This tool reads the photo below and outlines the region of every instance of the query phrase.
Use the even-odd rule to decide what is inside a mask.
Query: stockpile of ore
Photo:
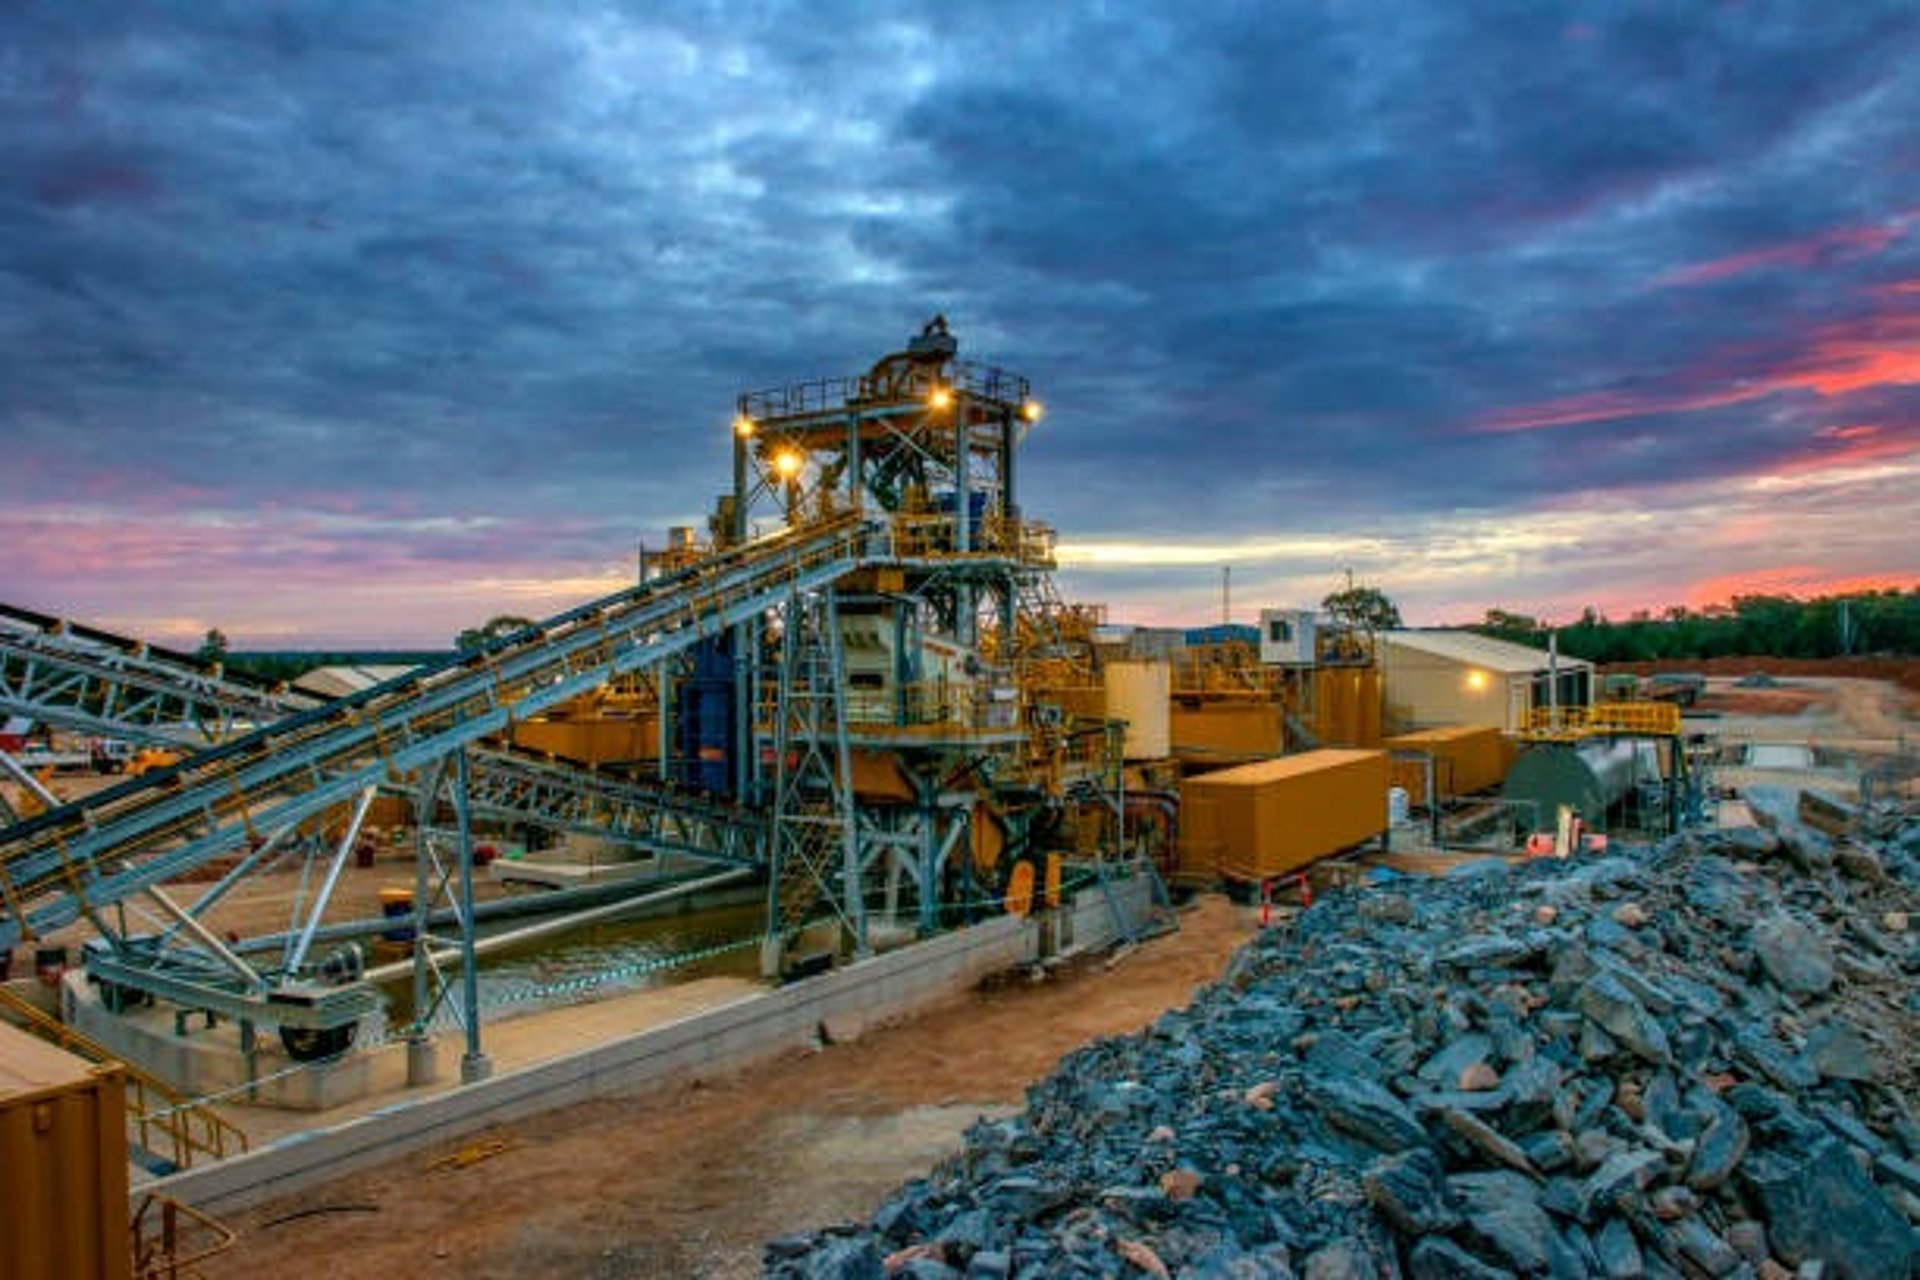
[[[1911,914],[1920,880],[1920,824],[1909,820],[1873,840],[1836,840],[1799,824],[1786,804],[1766,829],[1690,834],[1602,858],[1514,867],[1477,863],[1442,879],[1407,878],[1329,897],[1248,945],[1219,982],[1139,1036],[1100,1041],[1068,1057],[1012,1120],[976,1123],[961,1154],[901,1190],[866,1224],[777,1240],[767,1248],[767,1275],[786,1278],[1144,1276],[1362,1278],[1809,1276],[1903,1280],[1920,1272],[1914,1223],[1920,1220],[1920,954]]]

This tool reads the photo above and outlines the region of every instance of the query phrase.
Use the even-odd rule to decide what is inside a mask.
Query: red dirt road
[[[203,1268],[209,1280],[292,1275],[306,1280],[567,1277],[741,1277],[758,1275],[761,1246],[768,1237],[868,1214],[893,1187],[958,1147],[958,1134],[979,1112],[1018,1107],[1027,1085],[1047,1073],[1062,1054],[1098,1036],[1136,1031],[1210,981],[1254,928],[1251,912],[1209,896],[1183,915],[1181,932],[1149,942],[1110,968],[1090,961],[1037,984],[1021,980],[971,993],[908,1022],[869,1031],[851,1044],[784,1058],[746,1075],[569,1108],[492,1133],[506,1148],[460,1168],[417,1157],[259,1209],[232,1223],[242,1234],[238,1247]]]

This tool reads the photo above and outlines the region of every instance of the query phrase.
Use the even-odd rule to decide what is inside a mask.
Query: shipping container
[[[131,1273],[125,1083],[118,1066],[97,1066],[0,1022],[0,1205],[8,1227],[0,1235],[0,1280],[123,1280]]]
[[[1382,745],[1392,751],[1416,752],[1433,757],[1436,786],[1441,799],[1475,794],[1498,787],[1504,780],[1515,756],[1513,743],[1495,726],[1443,726],[1387,738]],[[1391,765],[1391,784],[1405,789],[1413,806],[1427,806],[1425,761],[1397,759]]]
[[[1326,749],[1191,777],[1182,783],[1182,871],[1197,870],[1210,859],[1221,876],[1256,882],[1284,875],[1318,859],[1376,839],[1387,827],[1388,758],[1383,751]]]

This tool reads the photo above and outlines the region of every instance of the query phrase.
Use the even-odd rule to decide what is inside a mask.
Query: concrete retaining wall
[[[846,1018],[869,1023],[898,1017],[972,985],[990,973],[1036,959],[1039,933],[1033,922],[1007,917],[858,962],[797,984],[743,999],[621,1040],[446,1092],[407,1101],[335,1128],[304,1134],[232,1159],[158,1180],[151,1186],[205,1211],[222,1215],[393,1159],[405,1153],[558,1107],[688,1077],[734,1071],[813,1042],[824,1021]],[[1111,915],[1104,899],[1096,893],[1100,915]],[[1080,896],[1074,911],[1093,911]]]

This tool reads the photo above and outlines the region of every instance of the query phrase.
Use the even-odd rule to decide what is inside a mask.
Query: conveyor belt
[[[426,666],[347,698],[295,715],[182,761],[0,831],[0,948],[75,920],[85,911],[179,876],[256,833],[288,825],[528,716],[570,699],[622,672],[644,668],[779,603],[791,592],[821,588],[860,564],[867,553],[870,530],[852,514],[729,549],[679,573],[593,601],[472,653]]]
[[[196,658],[92,627],[0,604],[0,713],[22,716],[74,732],[161,745],[190,753],[227,740],[237,724],[256,728],[322,706],[324,699],[216,671]],[[477,813],[644,844],[659,850],[732,863],[755,860],[762,823],[759,815],[697,799],[643,780],[627,782],[496,744],[470,753],[470,802]]]
[[[68,621],[0,604],[0,716],[22,716],[86,734],[164,744],[196,750],[230,738],[238,726],[253,728],[319,705],[322,700],[233,678],[191,656]]]

